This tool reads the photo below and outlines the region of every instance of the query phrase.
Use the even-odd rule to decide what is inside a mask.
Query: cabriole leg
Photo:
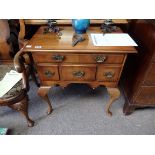
[[[42,97],[47,103],[48,105],[48,109],[47,114],[50,114],[51,113],[53,109],[52,110],[52,106],[47,94],[48,94],[48,93],[50,89],[50,87],[40,87],[38,90],[38,95]]]
[[[118,88],[107,88],[107,90],[110,96],[110,99],[108,103],[107,104],[106,109],[106,113],[110,116],[112,116],[112,111],[111,113],[110,109],[114,101],[119,98],[120,94],[120,92]]]

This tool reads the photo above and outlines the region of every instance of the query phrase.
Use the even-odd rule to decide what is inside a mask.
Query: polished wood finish
[[[64,27],[60,27],[64,30],[61,31],[62,33],[61,39],[59,39],[53,32],[53,35],[48,33],[46,34],[44,34],[44,26],[42,26],[32,38],[28,44],[32,46],[30,47],[26,47],[25,46],[24,51],[33,52],[40,52],[42,53],[49,52],[52,54],[53,52],[58,53],[66,53],[67,51],[67,54],[72,53],[81,54],[85,54],[89,53],[94,54],[119,54],[136,53],[136,51],[134,47],[130,46],[127,47],[123,46],[94,46],[90,35],[92,33],[102,33],[100,28],[98,27],[90,27],[85,37],[86,37],[86,40],[78,44],[74,47],[72,47],[72,41],[74,33],[73,28],[69,26]],[[37,48],[36,46],[41,46],[41,48]],[[93,52],[96,50],[97,50],[97,52]],[[122,31],[118,31],[119,33]]]
[[[55,53],[49,53],[49,52],[45,54],[46,53],[42,53],[40,52],[38,53],[33,53],[33,55],[35,62],[41,63],[45,62],[49,63],[56,62],[73,63],[108,63],[106,64],[115,63],[120,63],[120,65],[123,61],[125,56],[122,54],[118,55],[114,54],[107,54],[109,55],[103,54],[75,54],[77,55],[73,54]],[[105,58],[104,62],[97,62],[97,57],[105,57]],[[57,60],[56,61],[55,56],[62,56],[64,57],[63,60],[59,61],[61,60]]]
[[[128,57],[127,61],[123,75],[122,81],[124,86],[124,93],[126,98],[126,102],[124,106],[124,110],[123,110],[126,115],[131,114],[136,108],[145,107],[151,107],[155,106],[155,63],[154,59],[155,53],[155,25],[145,20],[133,20],[129,28],[129,32],[130,34],[135,40],[138,44],[139,45],[137,49],[138,51],[138,55],[134,56],[136,57],[130,56]]]
[[[98,66],[97,77],[96,76],[97,81],[114,82],[119,80],[119,75],[121,71],[121,65],[116,65],[116,64],[114,65],[100,65]]]
[[[58,81],[59,80],[58,65],[51,64],[53,65],[49,64],[50,65],[46,64],[38,64],[37,66],[38,74],[42,82],[43,81],[52,81],[50,80],[54,81]]]
[[[52,109],[50,102],[47,95],[50,88],[55,85],[59,85],[64,88],[71,83],[84,83],[89,85],[94,89],[101,85],[106,86],[110,96],[110,100],[107,105],[107,109],[106,110],[109,115],[113,115],[112,114],[109,109],[114,101],[118,98],[120,94],[117,86],[118,86],[119,79],[128,53],[137,53],[136,49],[133,47],[117,47],[119,46],[111,47],[97,47],[93,45],[92,40],[90,34],[93,33],[101,33],[100,27],[96,27],[94,26],[90,27],[86,34],[85,33],[86,40],[78,44],[73,48],[71,44],[74,33],[72,26],[66,26],[60,27],[63,29],[61,38],[58,38],[54,33],[50,33],[44,34],[43,32],[45,27],[43,25],[37,32],[23,49],[23,53],[32,53],[33,59],[38,71],[41,83],[38,93],[48,104],[48,112],[51,113]],[[121,33],[121,29],[117,32]]]
[[[30,25],[42,25],[47,24],[47,19],[25,19],[24,22],[25,24]],[[71,25],[71,19],[65,20],[67,19],[62,20],[64,19],[58,19],[60,20],[56,20],[58,24],[65,25]],[[129,22],[125,19],[113,19],[112,21],[116,24],[126,24]],[[104,21],[104,19],[91,19],[91,24],[102,24]]]
[[[91,65],[93,64],[89,65],[83,64],[84,65],[80,64],[81,65],[77,64],[79,65],[70,64],[72,65],[68,64],[70,65],[66,64],[68,65],[61,65],[60,70],[60,74],[61,80],[68,81],[94,81],[95,79],[96,69],[96,65]]]

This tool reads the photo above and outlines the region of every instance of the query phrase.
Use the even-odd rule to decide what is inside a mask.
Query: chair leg
[[[33,121],[29,118],[28,111],[28,96],[25,96],[24,99],[19,102],[16,103],[12,105],[9,105],[9,107],[20,112],[26,119],[28,124],[28,127],[33,127],[34,125],[34,121]]]

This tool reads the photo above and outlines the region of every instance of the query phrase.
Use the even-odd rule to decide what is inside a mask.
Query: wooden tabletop
[[[69,26],[60,27],[64,30],[60,31],[62,32],[62,35],[60,39],[57,37],[55,33],[51,33],[43,34],[45,26],[43,26],[39,28],[39,29],[36,33],[31,39],[28,43],[29,46],[24,46],[26,47],[22,50],[24,51],[28,51],[35,52],[39,51],[52,52],[75,52],[80,53],[82,52],[91,53],[95,51],[103,53],[137,53],[136,49],[134,47],[130,46],[94,46],[90,35],[92,33],[101,33],[100,27],[90,27],[85,36],[86,40],[77,44],[76,46],[72,47],[72,41],[74,33],[73,27]],[[40,48],[36,48],[36,46],[38,47]]]

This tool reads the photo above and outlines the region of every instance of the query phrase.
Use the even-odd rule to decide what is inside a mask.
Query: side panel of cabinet
[[[155,103],[155,87],[141,87],[137,94],[135,98],[135,102],[138,104],[150,105],[154,105]]]
[[[149,68],[146,76],[145,77],[144,84],[146,85],[155,86],[155,62],[152,62]]]

